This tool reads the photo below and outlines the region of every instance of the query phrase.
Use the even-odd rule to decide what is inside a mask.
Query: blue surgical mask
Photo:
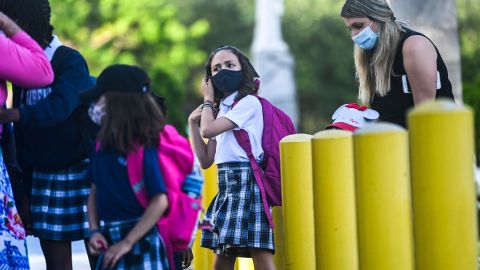
[[[373,22],[372,23],[356,35],[352,37],[352,39],[360,48],[365,50],[369,50],[373,49],[376,45],[378,41],[378,33],[376,33],[371,29],[371,25]]]

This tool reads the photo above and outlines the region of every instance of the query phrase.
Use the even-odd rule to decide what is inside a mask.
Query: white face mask
[[[105,105],[103,104],[99,105],[95,104],[91,104],[88,110],[88,112],[89,116],[92,121],[93,122],[98,125],[101,125],[102,118],[104,117],[106,113],[105,110]]]

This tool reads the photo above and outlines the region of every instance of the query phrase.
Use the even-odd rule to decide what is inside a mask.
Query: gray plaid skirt
[[[168,259],[162,239],[155,225],[148,233],[133,245],[131,251],[124,255],[117,263],[114,269],[122,270],[127,269],[136,270],[140,269],[159,270],[166,270],[170,269],[168,265]],[[137,223],[138,219],[137,220],[106,222],[102,222],[101,230],[107,241],[110,246],[119,242],[124,239]],[[100,258],[96,269],[104,269],[100,267],[102,263],[103,255]]]
[[[86,178],[86,171],[89,161],[85,161],[80,164],[68,168],[56,170],[34,170],[32,182],[31,210],[33,234],[42,239],[61,241],[71,241],[80,240],[88,238],[89,231],[87,211],[87,201],[90,190],[90,183]]]
[[[218,193],[211,203],[205,215],[205,221],[211,224],[211,228],[202,230],[201,246],[207,248],[212,249],[215,253],[227,256],[246,257],[250,257],[249,248],[267,249],[274,253],[274,247],[273,230],[270,228],[268,220],[263,207],[260,191],[256,182],[249,162],[229,162],[218,165]]]

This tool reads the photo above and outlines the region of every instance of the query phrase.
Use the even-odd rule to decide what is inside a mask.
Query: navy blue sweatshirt
[[[86,63],[81,54],[73,49],[61,45],[56,50],[51,61],[55,77],[54,82],[49,86],[39,89],[26,89],[14,87],[13,103],[15,108],[20,108],[20,121],[15,124],[15,135],[17,147],[17,157],[21,166],[34,167],[41,169],[61,169],[75,164],[87,158],[88,154],[83,143],[79,125],[73,113],[79,104],[79,98],[78,93],[93,86]]]

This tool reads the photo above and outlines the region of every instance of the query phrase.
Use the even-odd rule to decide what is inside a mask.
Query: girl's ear
[[[343,105],[336,110],[332,116],[332,120],[334,120],[338,118],[339,116],[341,111],[345,108],[347,104],[345,104]]]
[[[379,113],[376,111],[372,109],[368,109],[364,111],[364,117],[367,119],[371,120],[375,120],[379,118]]]

